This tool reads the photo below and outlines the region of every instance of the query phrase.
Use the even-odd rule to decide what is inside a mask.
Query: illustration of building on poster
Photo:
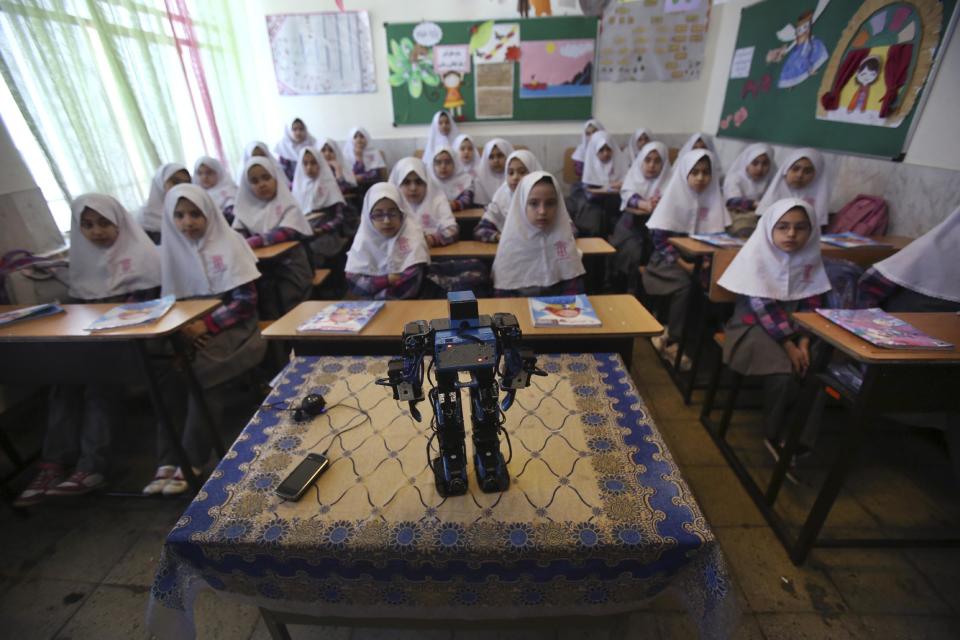
[[[376,92],[376,85],[369,17],[367,11],[349,11],[324,13],[267,15],[266,20],[278,89],[280,95],[304,95]]]
[[[697,0],[661,0],[657,2],[614,3],[603,13],[601,33],[599,37],[597,79],[605,81],[677,81],[698,79],[703,66],[709,17],[709,2]]]

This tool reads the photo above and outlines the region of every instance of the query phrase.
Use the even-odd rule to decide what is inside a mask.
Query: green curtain
[[[248,88],[244,85],[233,22],[243,20],[243,4],[200,0],[188,4],[203,66],[195,68],[182,62],[173,36],[175,21],[180,35],[183,16],[169,14],[164,0],[0,0],[0,70],[68,199],[89,191],[111,194],[132,210],[144,203],[155,168],[166,162],[182,162],[192,170],[193,157],[204,152],[219,156],[208,132],[219,129],[227,159],[238,157],[242,150],[242,128],[248,120]],[[187,79],[187,72],[206,79],[213,108],[213,123],[190,92],[197,87],[196,78]]]

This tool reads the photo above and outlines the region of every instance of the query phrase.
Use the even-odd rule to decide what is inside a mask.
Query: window
[[[235,96],[238,87],[207,83],[206,67],[232,81],[241,76],[230,22],[210,18],[243,11],[241,5],[220,0],[188,2],[181,0],[83,0],[49,1],[0,0],[0,66],[6,86],[0,93],[0,111],[62,229],[69,226],[68,199],[91,190],[115,196],[132,212],[144,203],[156,167],[167,162],[182,162],[192,169],[192,160],[205,153],[225,161],[239,154],[238,123],[249,122]]]

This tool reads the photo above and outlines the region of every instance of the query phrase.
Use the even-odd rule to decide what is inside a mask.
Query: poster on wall
[[[487,120],[581,120],[592,116],[594,71],[598,20],[579,16],[528,19],[485,20],[474,22],[431,22],[386,24],[389,76],[395,124],[428,123],[438,109],[447,109],[456,121]]]
[[[697,2],[670,0],[647,0],[635,2],[612,3],[602,16],[601,32],[598,44],[598,79],[604,81],[681,81],[698,79],[703,66],[709,15],[709,1]]]
[[[594,57],[594,41],[582,40],[556,40],[525,42],[521,45],[521,74],[520,99],[530,99],[568,97],[591,97],[593,92],[592,73]]]
[[[956,20],[956,0],[801,0],[795,3],[764,2],[744,9],[730,71],[724,105],[717,135],[761,140],[895,158],[901,156],[923,89],[928,84],[945,35]]]
[[[350,11],[303,14],[266,15],[266,21],[279,95],[307,95],[376,92],[376,85],[369,17],[367,11]]]

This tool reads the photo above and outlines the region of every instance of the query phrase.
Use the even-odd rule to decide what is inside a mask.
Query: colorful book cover
[[[570,296],[534,297],[528,300],[532,323],[536,327],[567,326],[600,326],[601,322],[586,295]]]
[[[327,306],[297,328],[297,333],[324,332],[359,333],[384,305],[384,301],[341,301]]]
[[[690,234],[690,238],[719,247],[739,247],[745,245],[745,239],[739,238],[723,232],[719,233],[707,234]]]
[[[6,326],[20,321],[48,316],[64,312],[64,309],[59,305],[55,303],[47,303],[8,311],[0,314],[0,326]]]
[[[867,246],[889,246],[884,243],[878,242],[870,238],[851,232],[845,232],[836,234],[825,234],[821,236],[822,242],[835,246],[843,248],[851,248]]]
[[[878,308],[868,309],[817,309],[816,312],[861,338],[878,347],[894,349],[924,349],[949,350],[955,346],[951,343],[933,338],[906,322]]]
[[[92,332],[131,327],[150,323],[160,319],[172,308],[176,301],[175,296],[171,295],[143,302],[122,304],[112,308],[85,329]]]

